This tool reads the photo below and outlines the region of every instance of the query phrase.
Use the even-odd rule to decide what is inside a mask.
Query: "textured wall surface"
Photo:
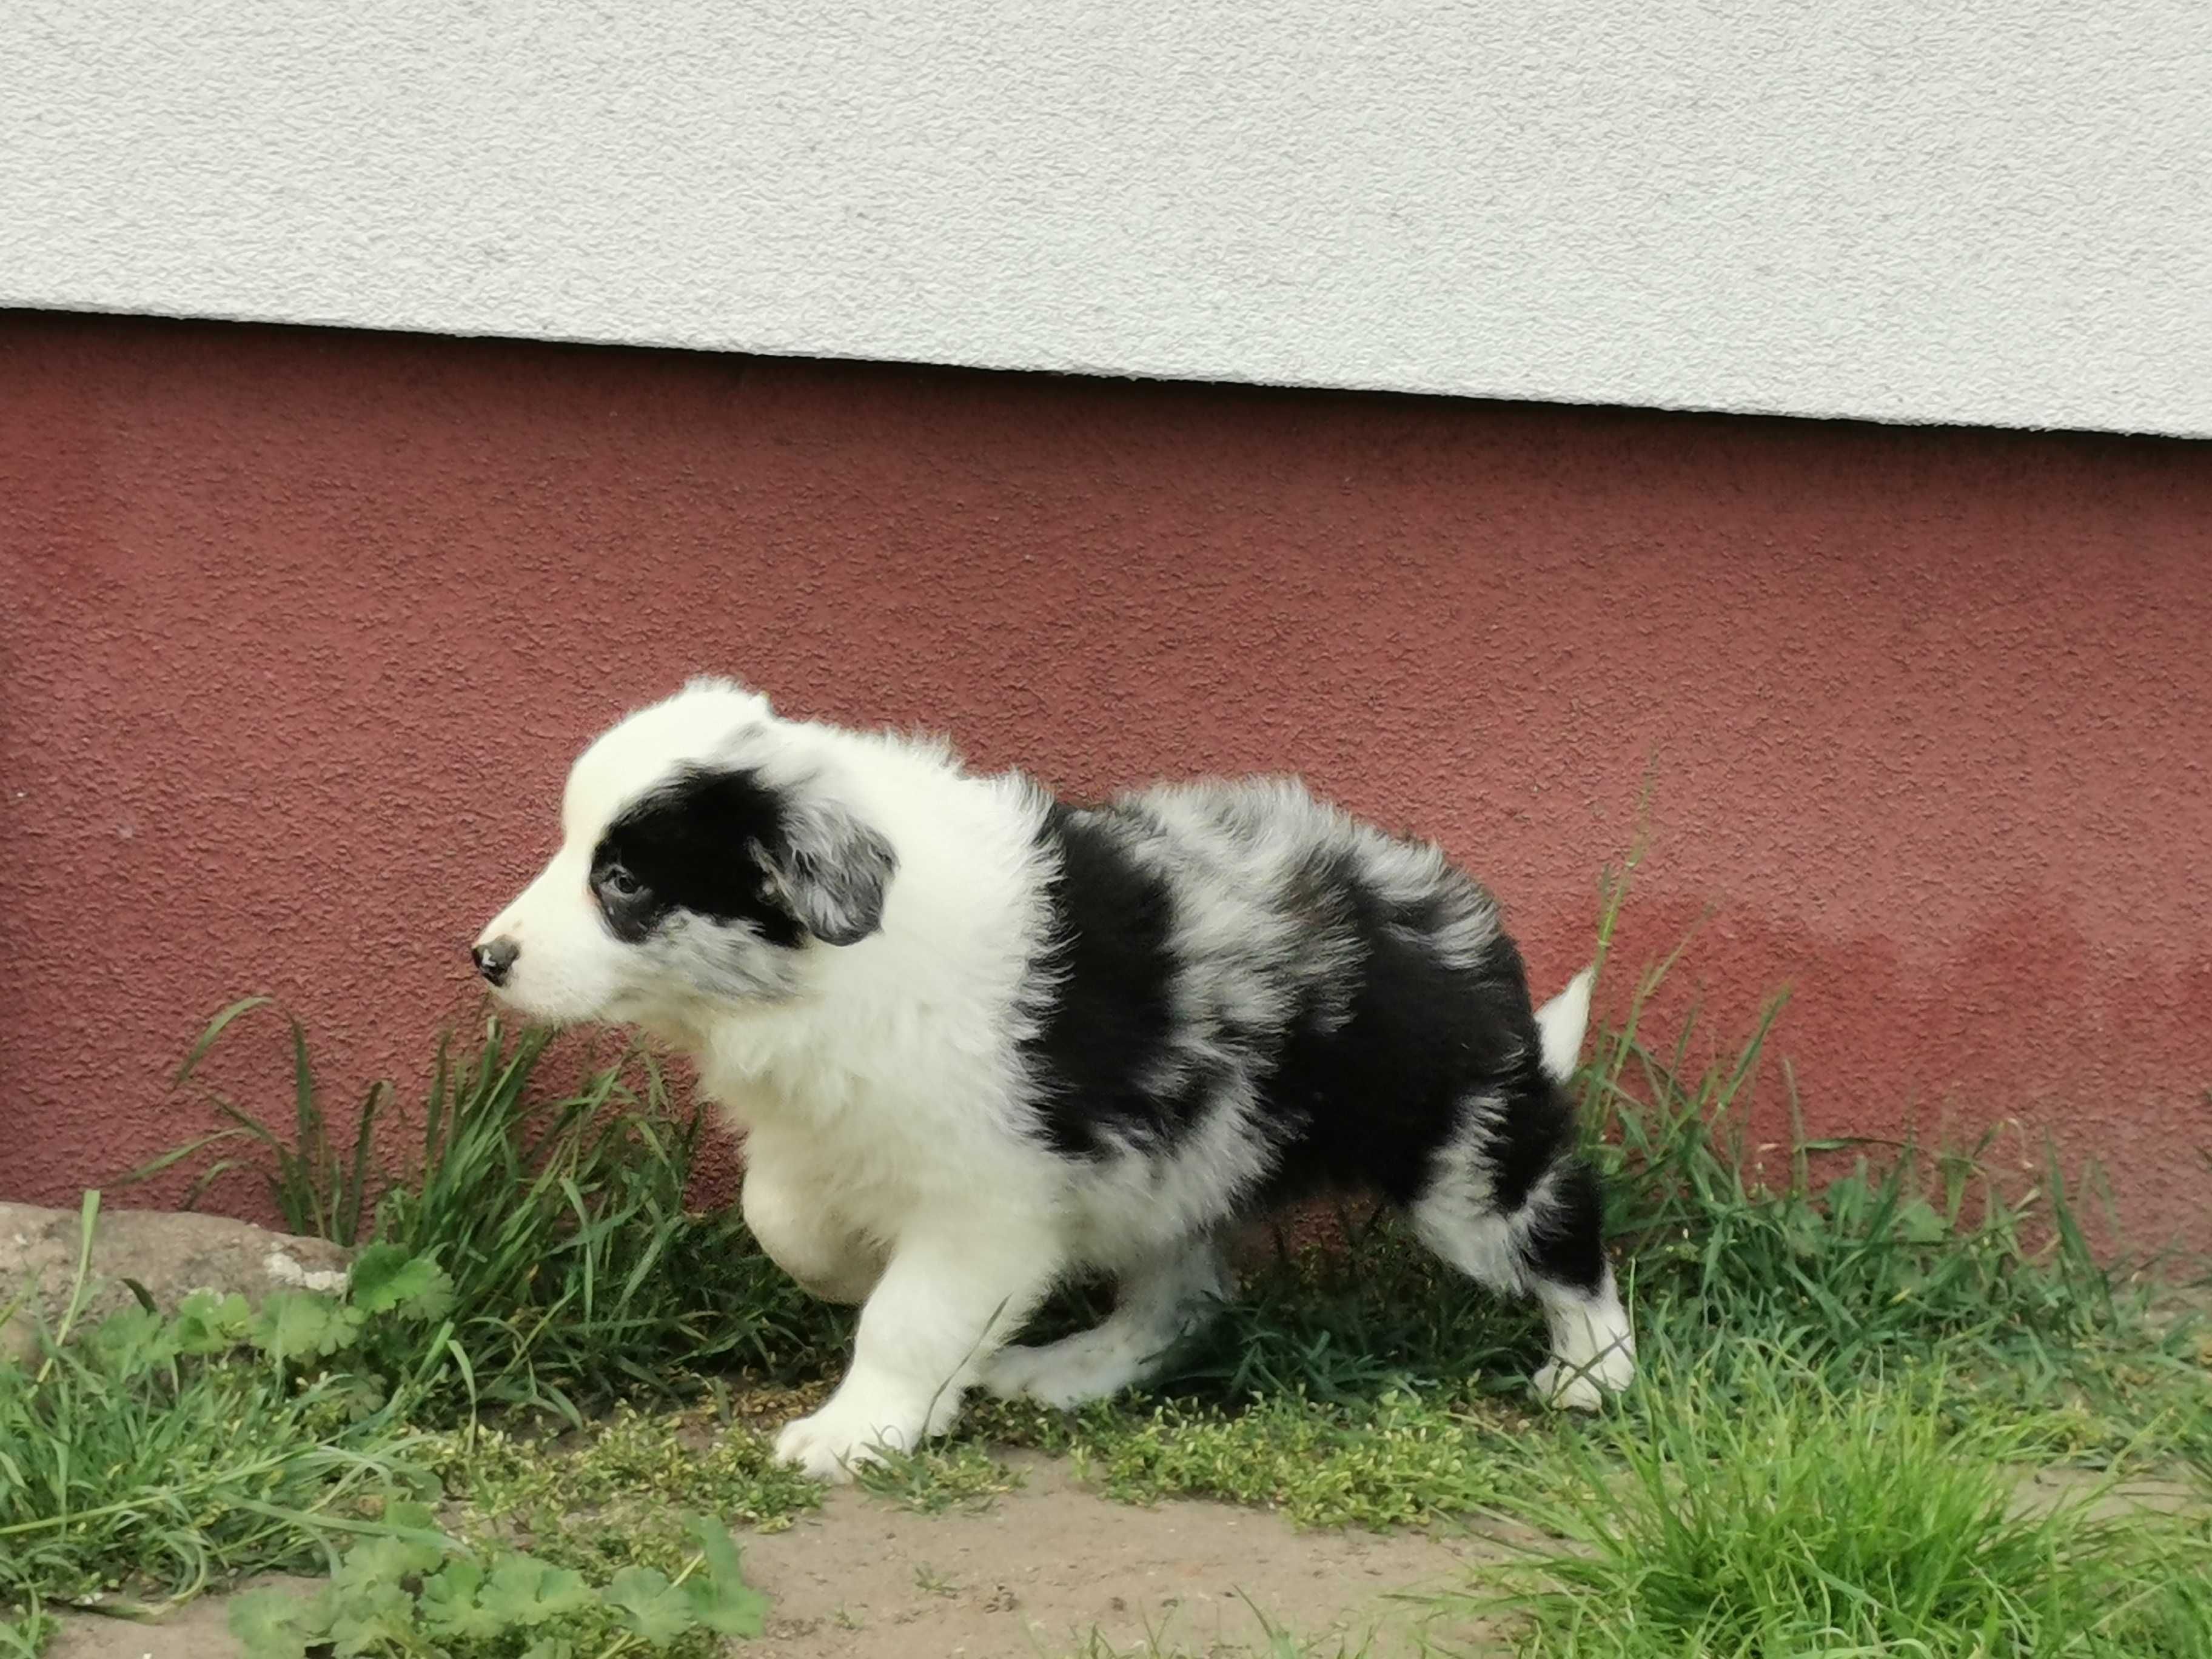
[[[2199,0],[1745,0],[1726,6],[1610,0],[1133,6],[1059,0],[823,5],[807,0],[665,0],[647,8],[551,0],[147,5],[141,0],[15,0],[0,76],[0,303],[1103,373],[1927,422],[2212,434],[2212,9]]]
[[[2108,1160],[2139,1233],[2212,1232],[2197,1148],[2212,1146],[2212,447],[2161,441],[1965,433],[1184,387],[215,325],[19,315],[0,319],[0,921],[9,982],[0,1009],[0,1197],[60,1201],[205,1125],[164,1079],[208,1015],[242,992],[276,991],[307,1018],[334,1089],[421,1074],[439,1021],[474,1005],[463,947],[550,848],[565,768],[590,734],[697,669],[737,671],[807,715],[949,727],[980,764],[1023,763],[1074,791],[1200,769],[1299,769],[1359,811],[1432,833],[1500,890],[1545,989],[1586,958],[1601,865],[1626,846],[1649,768],[1652,848],[1630,912],[1623,966],[1660,956],[1710,909],[1678,988],[1702,988],[1715,1041],[1741,1039],[1769,989],[1795,987],[1778,1034],[1817,1130],[2016,1121]],[[222,1077],[255,1104],[289,1112],[285,1062],[271,1030],[224,1059]]]

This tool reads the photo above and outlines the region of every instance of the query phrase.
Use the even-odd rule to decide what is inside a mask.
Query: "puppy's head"
[[[553,1022],[646,1020],[711,1003],[769,1002],[788,997],[799,985],[809,951],[856,944],[878,930],[896,862],[890,842],[844,802],[819,730],[777,720],[764,699],[722,682],[697,682],[673,698],[631,715],[593,742],[573,767],[562,808],[562,846],[546,868],[481,934],[471,954],[499,999],[531,1019]]]

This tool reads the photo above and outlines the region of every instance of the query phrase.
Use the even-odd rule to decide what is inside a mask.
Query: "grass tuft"
[[[1372,1401],[1329,1407],[1293,1394],[1267,1398],[1234,1413],[1210,1404],[1172,1400],[1105,1402],[1066,1418],[1024,1404],[978,1403],[970,1435],[1066,1455],[1077,1476],[1116,1500],[1148,1504],[1174,1498],[1203,1498],[1279,1510],[1301,1526],[1354,1525],[1378,1530],[1491,1509],[1498,1496],[1502,1451],[1512,1443],[1504,1423],[1455,1412],[1404,1390]]]
[[[1209,1641],[1201,1648],[1177,1643],[1165,1629],[1151,1630],[1136,1645],[1119,1645],[1095,1627],[1069,1656],[1069,1659],[1368,1659],[1374,1648],[1371,1640],[1345,1638],[1304,1638],[1276,1624],[1247,1599],[1247,1604],[1259,1629],[1256,1640],[1249,1642]]]
[[[880,1462],[861,1464],[854,1473],[861,1489],[917,1514],[975,1513],[989,1509],[996,1499],[1023,1486],[1024,1476],[971,1438],[928,1444],[913,1452],[885,1452]]]
[[[112,1316],[88,1333],[73,1329],[90,1290],[81,1270],[71,1303],[53,1330],[39,1326],[37,1351],[27,1363],[0,1358],[0,1607],[26,1608],[36,1626],[41,1605],[183,1597],[241,1572],[326,1569],[337,1540],[377,1529],[373,1516],[386,1502],[434,1488],[422,1439],[352,1374],[324,1374],[286,1344],[311,1312],[307,1298],[252,1321],[238,1298],[196,1297],[172,1321],[137,1308]],[[88,1194],[83,1210],[79,1261],[88,1261],[98,1200]]]
[[[504,1530],[529,1536],[540,1553],[558,1565],[592,1572],[638,1564],[665,1568],[684,1540],[675,1510],[695,1510],[764,1531],[779,1530],[821,1504],[822,1488],[794,1470],[773,1463],[767,1437],[748,1426],[720,1419],[711,1406],[676,1413],[643,1411],[626,1402],[583,1432],[555,1437],[487,1427],[450,1432],[440,1437],[433,1464],[451,1501],[465,1508],[479,1530]]]
[[[1565,1439],[1519,1484],[1505,1507],[1561,1540],[1535,1548],[1522,1576],[1536,1584],[1515,1602],[1526,1620],[1524,1654],[1647,1659],[1672,1655],[1913,1654],[1933,1659],[2079,1654],[2100,1659],[2204,1659],[2212,1653],[2212,1537],[2202,1527],[2131,1508],[2106,1483],[2042,1506],[2022,1502],[2019,1467],[2050,1451],[2035,1419],[1971,1416],[1962,1426],[1942,1375],[1927,1373],[1837,1395],[1802,1364],[1770,1350],[1743,1359],[1729,1389],[1709,1389],[1678,1355],[1663,1361],[1651,1384],[1665,1409],[1613,1418],[1588,1435]],[[1754,1370],[1765,1373],[1764,1388],[1744,1386]]]

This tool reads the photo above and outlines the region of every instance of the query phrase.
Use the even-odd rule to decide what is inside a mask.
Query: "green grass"
[[[33,1596],[14,1613],[0,1607],[0,1659],[33,1659],[58,1630],[58,1623]]]
[[[734,1210],[700,1214],[687,1203],[708,1123],[702,1108],[678,1112],[651,1056],[629,1048],[605,1063],[592,1060],[574,1087],[549,1086],[544,1075],[551,1035],[538,1029],[513,1033],[492,1018],[471,1046],[441,1041],[422,1105],[412,1165],[395,1175],[377,1167],[366,1126],[338,1157],[300,1024],[290,1018],[292,1137],[204,1082],[208,1060],[236,1022],[269,1005],[252,998],[224,1010],[201,1035],[178,1075],[179,1085],[198,1085],[225,1127],[134,1172],[134,1180],[221,1152],[195,1179],[194,1191],[235,1165],[238,1143],[263,1146],[274,1165],[270,1188],[290,1227],[349,1242],[373,1242],[435,1260],[453,1280],[453,1332],[415,1401],[416,1414],[457,1420],[481,1411],[519,1408],[554,1413],[572,1425],[626,1395],[687,1389],[701,1373],[747,1367],[774,1376],[811,1375],[843,1347],[850,1316],[808,1299],[754,1247]],[[386,1369],[421,1370],[419,1355],[402,1351],[371,1356]],[[397,1116],[396,1091],[380,1082],[364,1097]]]
[[[504,1544],[474,1544],[447,1534],[427,1507],[415,1506],[403,1517],[404,1528],[353,1546],[336,1564],[326,1583],[307,1595],[276,1587],[254,1590],[232,1602],[228,1623],[248,1659],[304,1659],[334,1653],[353,1659],[623,1659],[648,1651],[676,1659],[709,1659],[725,1638],[747,1639],[763,1633],[768,1602],[743,1577],[740,1551],[720,1521],[688,1516],[689,1557],[672,1571],[629,1565],[600,1581]]]
[[[684,1548],[680,1509],[708,1513],[760,1530],[778,1530],[820,1504],[822,1487],[792,1470],[772,1463],[765,1436],[720,1417],[711,1407],[647,1412],[625,1403],[580,1434],[556,1437],[486,1427],[448,1432],[439,1437],[433,1465],[448,1497],[483,1529],[515,1529],[532,1537],[540,1553],[560,1565],[598,1571],[638,1565],[666,1567]]]
[[[480,1427],[428,1434],[413,1420],[435,1413],[438,1355],[453,1342],[453,1283],[434,1262],[385,1243],[362,1252],[343,1297],[307,1291],[273,1294],[257,1314],[239,1296],[194,1295],[173,1316],[133,1308],[80,1330],[98,1203],[87,1194],[75,1285],[56,1328],[37,1327],[31,1360],[0,1362],[0,1655],[31,1656],[53,1631],[52,1609],[73,1605],[136,1616],[251,1574],[327,1573],[330,1584],[312,1598],[262,1592],[235,1603],[231,1624],[252,1659],[297,1659],[330,1647],[368,1659],[517,1659],[526,1652],[614,1659],[642,1650],[703,1659],[721,1636],[758,1634],[764,1600],[744,1586],[724,1518],[770,1526],[819,1501],[818,1488],[770,1462],[762,1437],[740,1431],[697,1440],[673,1421],[623,1410],[568,1455]],[[371,1370],[378,1357],[411,1346],[418,1362],[391,1377]],[[517,1528],[534,1531],[533,1552],[514,1547]]]
[[[1275,1623],[1266,1613],[1247,1602],[1259,1631],[1255,1640],[1249,1642],[1210,1641],[1202,1647],[1189,1646],[1176,1639],[1170,1629],[1152,1631],[1134,1646],[1117,1644],[1094,1628],[1081,1644],[1068,1652],[1068,1659],[1367,1659],[1373,1644],[1344,1638],[1304,1638]]]
[[[1515,1443],[1510,1420],[1399,1389],[1370,1400],[1329,1405],[1294,1394],[1264,1398],[1240,1409],[1142,1395],[1097,1404],[1066,1416],[1024,1403],[975,1402],[957,1445],[975,1442],[1024,1447],[1067,1458],[1077,1477],[1109,1498],[1142,1504],[1174,1498],[1201,1498],[1279,1510],[1301,1526],[1360,1526],[1377,1530],[1480,1512],[1495,1504],[1509,1466],[1499,1458]]]
[[[1961,1425],[1942,1374],[1928,1372],[1839,1395],[1797,1364],[1764,1351],[1745,1358],[1727,1390],[1710,1390],[1681,1356],[1666,1355],[1651,1382],[1664,1407],[1613,1418],[1540,1462],[1508,1508],[1562,1540],[1537,1548],[1520,1577],[1535,1584],[1516,1605],[1525,1621],[1523,1654],[1621,1659],[1693,1654],[1720,1659],[1814,1653],[1913,1654],[1933,1659],[2003,1655],[2194,1659],[2212,1656],[2212,1536],[2204,1525],[2131,1510],[2099,1486],[2036,1507],[2022,1504],[2018,1470],[2056,1451],[2036,1417],[2008,1419],[1970,1411]],[[1765,1388],[1744,1386],[1753,1370],[1766,1372]]]
[[[329,1298],[276,1301],[263,1319],[250,1319],[238,1298],[194,1297],[173,1320],[135,1309],[111,1316],[88,1333],[73,1330],[87,1289],[81,1272],[75,1296],[55,1330],[40,1329],[37,1352],[26,1364],[0,1358],[0,1606],[31,1608],[70,1601],[179,1598],[242,1572],[326,1569],[339,1540],[377,1528],[373,1515],[386,1501],[434,1488],[422,1439],[356,1375],[323,1373],[295,1341]],[[410,1310],[380,1307],[379,1320],[408,1323]],[[88,1199],[83,1222],[87,1253],[97,1206]]]
[[[972,1437],[887,1455],[878,1462],[862,1466],[856,1473],[857,1484],[877,1497],[917,1513],[977,1512],[990,1508],[997,1498],[1021,1488],[1024,1478]]]

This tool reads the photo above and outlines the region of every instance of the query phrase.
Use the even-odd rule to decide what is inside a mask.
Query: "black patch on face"
[[[630,805],[609,826],[594,851],[590,879],[609,929],[627,943],[641,942],[677,910],[721,923],[744,925],[769,945],[793,949],[804,940],[804,930],[789,908],[775,896],[763,857],[773,858],[787,847],[788,804],[784,794],[747,770],[690,769]]]

